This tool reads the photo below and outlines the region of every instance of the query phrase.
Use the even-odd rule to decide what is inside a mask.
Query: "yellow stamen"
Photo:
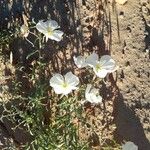
[[[48,35],[52,35],[53,31],[49,26],[47,29]]]
[[[68,85],[69,84],[65,82],[62,84],[63,88],[66,88]]]
[[[100,64],[96,64],[95,68],[97,72],[102,69],[102,66]]]

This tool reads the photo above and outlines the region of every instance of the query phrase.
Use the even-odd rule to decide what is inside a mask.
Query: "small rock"
[[[146,6],[142,6],[142,11],[143,13],[148,15],[149,12],[147,7]]]
[[[126,0],[116,0],[117,3],[123,5],[128,1]]]
[[[149,53],[149,49],[146,49],[145,52],[148,53]]]

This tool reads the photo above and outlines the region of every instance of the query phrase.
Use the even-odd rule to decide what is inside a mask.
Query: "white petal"
[[[93,66],[95,66],[98,60],[99,59],[97,54],[93,52],[90,56],[87,57],[86,62],[88,65],[92,67]]]
[[[42,20],[41,20],[36,24],[36,28],[39,32],[43,33],[47,33],[47,27],[46,23]]]
[[[82,68],[87,66],[86,59],[82,56],[75,57],[74,55],[73,60],[74,58],[74,62],[78,68]]]
[[[73,72],[69,72],[65,75],[65,79],[66,83],[68,83],[71,87],[72,85],[72,88],[76,89],[76,87],[79,83],[79,78],[72,73]]]
[[[56,86],[55,85],[54,90],[56,94],[61,94],[66,95],[70,93],[73,89],[70,87],[69,86],[65,88],[62,86]]]
[[[47,20],[46,22],[47,26],[53,30],[58,29],[60,27],[56,21],[54,20]]]
[[[71,86],[65,87],[64,88],[61,84],[60,86],[55,85],[54,88],[54,90],[56,94],[60,94],[67,95],[68,94],[73,90]]]
[[[96,68],[93,68],[93,69],[95,73],[99,78],[103,78],[106,77],[106,76],[108,72],[108,71],[104,69],[99,69],[97,72]]]
[[[103,55],[100,59],[100,61],[104,63],[107,62],[112,59],[110,55]]]
[[[74,90],[71,86],[67,86],[69,87],[63,89],[62,92],[63,95],[66,95],[70,93],[70,91],[71,93],[73,89]]]
[[[114,68],[115,70],[116,65],[115,61],[110,57],[112,56],[107,55],[103,55],[105,56],[102,56],[100,60],[100,65],[101,63],[102,68],[108,70],[109,73],[113,72]]]
[[[99,90],[95,88],[94,87],[93,89],[91,84],[88,84],[86,89],[85,94],[86,101],[89,101],[91,103],[101,103],[102,102],[102,98],[99,94]]]
[[[102,101],[102,97],[100,95],[98,96],[97,97],[94,101],[94,103],[101,103]]]
[[[91,91],[91,101],[94,103],[98,103],[102,102],[102,98],[99,94],[99,90],[95,88],[94,87]]]
[[[55,86],[54,89],[55,93],[58,94],[63,94],[64,88],[63,90],[62,86]]]
[[[122,150],[138,150],[138,146],[134,144],[135,143],[128,141],[130,142],[126,142],[122,147]]]
[[[99,94],[98,96],[93,94],[91,94],[90,99],[91,104],[92,103],[97,103],[95,104],[100,103],[102,102],[102,98]]]
[[[91,90],[91,94],[92,93],[96,95],[99,93],[99,90],[95,88],[92,88]]]
[[[54,88],[56,87],[57,88],[63,84],[64,82],[64,77],[60,74],[55,74],[50,80],[50,86]]]
[[[59,30],[54,30],[52,34],[51,35],[47,34],[46,35],[47,37],[58,42],[62,40],[63,32]]]

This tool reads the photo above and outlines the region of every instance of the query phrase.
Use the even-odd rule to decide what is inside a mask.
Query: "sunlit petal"
[[[56,86],[53,88],[56,94],[62,94],[64,90],[65,89],[61,86],[54,85]],[[64,95],[65,95],[65,94],[64,93]]]
[[[87,66],[86,59],[82,56],[75,57],[74,55],[73,60],[74,58],[74,62],[78,68],[82,68]]]
[[[93,68],[94,71],[96,75],[100,78],[105,78],[108,72],[108,71],[104,69],[100,69],[98,70],[95,68]]]
[[[99,94],[99,90],[95,88],[94,87],[93,89],[91,84],[88,84],[86,90],[85,91],[85,95],[86,101],[89,101],[91,103],[96,103],[94,104],[101,103],[102,102],[102,98]]]
[[[60,74],[55,74],[50,80],[50,86],[54,87],[57,86],[57,87],[63,84],[64,82],[64,77]]]
[[[111,60],[112,59],[110,55],[103,55],[100,59],[100,61],[102,65]]]
[[[59,30],[55,30],[54,32],[53,30],[53,33],[49,35],[50,34],[46,34],[47,37],[58,42],[62,40],[63,32]]]
[[[96,53],[92,53],[91,55],[87,57],[86,62],[88,65],[92,67],[95,66],[98,60],[99,59],[97,54]]]
[[[46,33],[47,27],[44,21],[42,20],[41,20],[36,24],[36,28],[39,32],[43,33]]]
[[[62,89],[62,94],[65,95],[66,95],[72,92],[72,90],[76,90],[69,86],[66,88]]]
[[[49,27],[53,30],[60,28],[60,27],[56,21],[54,20],[47,20],[47,22],[46,22],[48,27]]]
[[[70,86],[75,87],[79,84],[79,78],[73,74],[71,73],[73,72],[69,72],[65,75],[65,78],[66,84],[67,82]]]
[[[102,56],[100,60],[100,65],[101,63],[102,68],[108,70],[108,72],[111,72],[115,69],[116,65],[115,61],[108,55],[103,55],[105,56]]]

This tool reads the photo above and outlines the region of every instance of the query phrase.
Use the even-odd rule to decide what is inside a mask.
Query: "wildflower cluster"
[[[116,71],[117,68],[116,65],[115,61],[108,55],[106,55],[102,56],[100,60],[99,59],[97,54],[95,53],[93,53],[86,58],[82,56],[74,57],[73,56],[74,62],[78,68],[91,67],[96,75],[100,78],[102,78],[106,77],[107,74]],[[70,86],[70,92],[71,90],[72,89],[76,89],[72,86],[74,85],[78,85],[79,81],[78,77],[75,78],[75,75],[71,74],[68,76],[68,80],[71,82],[63,82],[61,85],[60,82],[61,80],[56,77],[59,75],[55,74],[50,81],[50,83],[53,81],[58,88],[61,89],[62,85],[64,86],[62,87],[67,89],[64,91],[69,91],[67,90]],[[85,91],[85,95],[86,101],[88,101],[92,103],[100,103],[102,101],[102,97],[99,94],[99,90],[95,88],[94,87],[93,89],[91,84],[88,84],[86,89]],[[63,92],[63,90],[61,90],[62,92],[62,94],[66,95],[66,92]],[[50,85],[55,89],[55,88],[56,87],[51,84]],[[53,79],[56,78],[55,81]],[[59,83],[58,81],[59,79]],[[65,83],[67,84],[64,84]]]
[[[79,68],[92,68],[97,77],[101,78],[105,78],[107,74],[112,73],[117,70],[117,67],[115,61],[108,55],[103,55],[100,59],[98,56],[94,51],[93,53],[86,57],[82,56],[75,56],[73,57],[75,65]],[[66,95],[73,91],[78,89],[79,82],[79,78],[71,72],[69,72],[64,75],[64,76],[58,73],[54,74],[53,76],[50,80],[50,85],[54,90],[56,94],[59,94]],[[64,33],[62,31],[58,30],[60,27],[56,21],[52,20],[48,20],[46,21],[40,20],[36,25],[36,29],[41,33],[43,34],[46,40],[47,43],[48,39],[54,40],[58,42],[62,40],[63,36]],[[102,102],[102,98],[99,93],[99,89],[94,88],[91,84],[88,84],[85,90],[85,95],[86,101],[87,101],[91,103],[98,103]],[[26,38],[28,35],[30,33],[27,25],[23,25],[21,28],[22,35]]]
[[[115,72],[118,68],[114,59],[109,55],[104,55],[99,58],[98,53],[94,52],[88,55],[84,56],[81,55],[77,56],[73,56],[74,63],[78,70],[81,69],[92,70],[94,74],[94,76],[98,78],[103,80],[108,74]],[[79,77],[75,74],[74,74],[70,71],[65,74],[56,73],[50,78],[49,83],[50,86],[56,94],[60,95],[65,96],[70,100],[68,96],[72,91],[79,90],[80,89],[79,85],[82,86],[80,81],[80,77]],[[55,41],[58,42],[62,40],[63,38],[63,32],[59,30],[60,27],[56,21],[52,20],[48,20],[46,21],[40,20],[35,26],[38,31],[43,35],[43,41],[46,42],[50,39]],[[103,99],[100,93],[100,89],[95,87],[95,82],[94,84],[92,80],[91,82],[87,84],[85,89],[83,89],[84,93],[84,100],[80,103],[83,104],[86,102],[88,102],[92,104],[99,104],[101,103]],[[22,25],[20,30],[24,38],[27,38],[30,33],[31,33],[29,30],[28,25]],[[131,142],[127,142],[126,144],[122,145],[122,149],[124,150],[131,149],[137,150],[138,148],[135,144]],[[66,108],[69,109],[73,105],[69,105],[71,106]]]
[[[105,78],[107,74],[116,71],[117,67],[115,62],[109,55],[105,55],[103,56],[99,59],[97,54],[93,52],[92,54],[85,58],[85,57],[82,56],[74,57],[73,56],[74,62],[78,68],[91,67],[98,78]],[[68,72],[63,78],[63,76],[59,74],[55,74],[50,80],[50,86],[54,88],[54,90],[57,94],[61,94],[65,95],[69,94],[72,90],[76,90],[78,88],[76,87],[79,83],[79,78],[71,73],[72,72]],[[88,84],[86,89],[85,91],[85,95],[86,101],[93,103],[98,103],[102,102],[102,98],[99,94],[99,91],[100,90],[93,87],[93,89],[91,84]]]

